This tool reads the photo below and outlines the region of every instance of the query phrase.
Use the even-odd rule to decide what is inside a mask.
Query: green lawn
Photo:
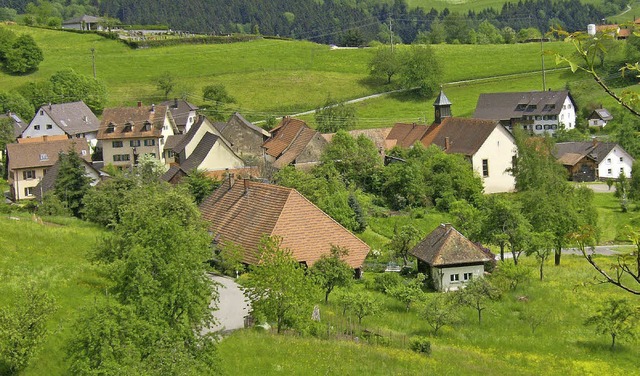
[[[640,224],[640,212],[635,204],[629,205],[629,212],[622,213],[619,199],[614,196],[615,187],[612,187],[612,193],[601,193],[595,194],[595,205],[598,211],[598,223],[601,233],[600,244],[607,244],[625,242],[629,241],[624,234],[624,230],[625,226],[629,225],[637,228]]]

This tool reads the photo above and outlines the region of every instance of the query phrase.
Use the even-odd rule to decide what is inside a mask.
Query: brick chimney
[[[451,145],[450,144],[450,139],[449,137],[445,137],[444,143],[445,141],[444,150],[447,151],[449,150]]]
[[[592,140],[592,146],[595,147],[598,145],[598,141],[597,137],[593,137]]]
[[[178,108],[178,98],[174,98],[174,108]]]

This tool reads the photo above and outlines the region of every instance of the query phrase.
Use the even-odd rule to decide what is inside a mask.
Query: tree
[[[430,294],[431,298],[426,301],[421,311],[421,316],[433,330],[433,335],[437,336],[440,329],[446,326],[450,326],[458,322],[459,318],[458,314],[459,310],[452,297],[452,295],[448,294],[437,293],[435,294]]]
[[[177,83],[172,73],[167,71],[163,73],[153,81],[155,82],[157,88],[163,93],[165,99],[169,99],[169,94],[174,90]]]
[[[404,267],[407,267],[409,252],[418,240],[420,235],[418,230],[413,225],[405,225],[399,228],[396,226],[394,229],[394,233],[387,245],[388,249],[392,250],[396,257],[402,257]]]
[[[637,202],[640,201],[640,161],[635,160],[633,163],[631,175],[631,179],[629,181],[629,198]],[[606,183],[609,184],[609,181]]]
[[[76,73],[73,69],[68,68],[56,72],[49,78],[50,86],[50,93],[48,98],[48,102],[57,103],[80,101],[84,101],[90,109],[96,113],[101,113],[107,101],[107,92],[106,87],[103,82],[88,76]]]
[[[259,264],[252,266],[245,285],[245,293],[251,304],[253,315],[265,317],[268,321],[275,321],[278,333],[287,328],[296,328],[300,321],[311,312],[311,300],[314,290],[311,280],[306,277],[304,271],[300,265],[293,257],[290,250],[281,247],[281,240],[277,237],[265,237],[261,239],[259,249],[260,253]]]
[[[388,84],[390,84],[392,78],[400,70],[400,65],[398,53],[389,47],[378,47],[375,51],[371,60],[369,63],[370,75],[374,77],[382,77],[386,78]]]
[[[204,170],[195,169],[182,179],[181,183],[185,184],[193,197],[196,204],[200,204],[205,199],[221,184],[221,181],[215,180],[207,176]]]
[[[0,160],[5,164],[6,157],[5,156],[6,145],[15,141],[14,130],[14,124],[12,118],[6,117],[8,118],[0,118]]]
[[[553,234],[546,232],[541,233],[532,233],[529,242],[526,246],[525,253],[527,256],[534,255],[539,264],[539,276],[541,282],[545,273],[543,273],[544,264],[553,251],[554,249]]]
[[[0,308],[0,373],[10,375],[17,374],[27,366],[29,361],[37,351],[39,346],[44,340],[47,334],[47,321],[56,308],[55,300],[44,290],[30,282],[24,284],[16,302],[12,305]]]
[[[58,174],[55,181],[54,190],[56,196],[64,203],[74,216],[80,217],[83,206],[83,199],[85,195],[89,190],[91,178],[87,176],[83,160],[74,148],[70,148],[67,153],[61,153],[59,157],[59,167]]]
[[[214,84],[203,87],[203,100],[213,103],[213,107],[211,110],[211,115],[217,120],[224,120],[224,116],[221,111],[223,106],[230,103],[235,103],[235,99],[228,93],[226,87],[221,84]]]
[[[418,94],[423,97],[430,97],[436,92],[442,79],[442,68],[431,47],[425,46],[412,45],[410,49],[402,54],[400,58],[401,66],[399,74],[402,87],[408,89],[418,88]]]
[[[135,165],[135,175],[138,180],[142,183],[159,182],[161,177],[166,171],[166,167],[164,163],[157,158],[150,154],[144,154],[139,157],[136,167]]]
[[[481,325],[482,313],[487,307],[488,302],[500,300],[501,293],[487,278],[480,278],[472,279],[466,286],[464,289],[455,292],[457,298],[460,304],[465,305],[474,309],[477,311],[479,324]]]
[[[221,272],[227,275],[236,276],[238,272],[244,270],[243,260],[244,252],[243,247],[238,244],[228,241],[223,241],[216,252],[219,258],[217,261],[217,265]]]
[[[0,111],[3,113],[12,112],[18,115],[22,119],[28,119],[32,118],[35,112],[34,107],[27,99],[17,92],[0,92]]]
[[[10,72],[14,74],[23,74],[32,72],[36,70],[38,66],[44,59],[42,51],[37,45],[33,37],[27,34],[23,34],[16,39],[11,48],[5,55],[5,68]]]
[[[399,300],[405,304],[407,313],[410,309],[413,302],[419,301],[423,299],[425,294],[422,289],[423,284],[426,277],[423,273],[418,273],[418,275],[413,279],[406,283],[400,284],[396,286],[389,289],[388,294],[393,297]]]
[[[482,224],[481,238],[488,243],[499,246],[500,250],[500,260],[504,262],[504,250],[508,242],[508,238],[506,234],[507,228],[516,224],[514,220],[518,218],[518,213],[520,209],[513,201],[509,200],[502,196],[496,195],[489,195],[482,206],[486,215],[483,219]]]
[[[622,171],[615,182],[616,189],[614,195],[620,200],[620,204],[622,212],[624,213],[628,211],[628,198],[630,185],[624,173]]]
[[[496,270],[491,275],[491,281],[497,286],[504,290],[508,289],[512,291],[516,290],[518,286],[530,280],[531,274],[531,268],[506,261],[499,264]]]
[[[380,305],[378,301],[370,294],[365,292],[357,292],[352,295],[352,299],[349,306],[349,310],[358,318],[358,323],[361,324],[364,317],[376,315],[380,309]]]
[[[356,125],[357,120],[355,107],[346,106],[344,102],[339,102],[329,97],[328,97],[322,108],[316,109],[314,117],[317,125],[317,130],[322,133],[331,133],[352,128]]]
[[[7,28],[0,28],[0,62],[4,61],[8,52],[11,48],[16,39],[15,33],[11,30]],[[0,11],[4,8],[0,8]],[[0,17],[1,19],[1,14]]]
[[[120,222],[120,211],[132,200],[136,198],[129,194],[135,188],[136,184],[134,180],[128,177],[116,175],[98,185],[89,189],[83,198],[83,215],[86,220],[105,226],[114,226]]]
[[[615,299],[609,298],[602,307],[597,310],[595,314],[587,318],[584,325],[594,325],[597,333],[602,334],[607,334],[611,336],[611,350],[615,348],[616,339],[620,339],[634,336],[634,330],[640,316],[638,307],[634,307],[625,299]]]
[[[342,259],[348,255],[348,249],[337,246],[331,246],[330,255],[322,254],[320,259],[313,264],[309,271],[315,281],[323,290],[325,294],[325,303],[327,303],[329,295],[336,287],[347,287],[353,279],[354,273],[353,269]]]

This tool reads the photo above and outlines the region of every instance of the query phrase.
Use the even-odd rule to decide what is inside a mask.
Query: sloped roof
[[[195,111],[200,108],[183,99],[175,99],[167,101],[161,103],[162,106],[168,107],[177,126],[181,127],[185,127],[188,121],[190,112]]]
[[[174,153],[182,153],[185,149],[188,144],[192,141],[194,136],[196,135],[200,128],[203,124],[205,120],[205,116],[198,118],[196,122],[191,126],[188,132],[183,135],[173,148]]]
[[[442,120],[441,124],[433,124],[429,129],[427,133],[421,140],[424,146],[429,146],[434,144],[442,148],[448,153],[462,154],[470,157],[476,153],[496,127],[500,126],[499,121],[465,118],[449,117]],[[446,150],[447,138],[450,147]]]
[[[9,119],[11,120],[14,127],[14,138],[16,138],[20,137],[22,133],[26,128],[28,124],[25,123],[17,114],[10,112],[9,112],[5,114],[0,114],[0,119]]]
[[[624,150],[621,146],[616,143],[610,142],[603,142],[593,141],[591,142],[565,142],[557,143],[555,149],[554,156],[559,160],[567,158],[565,155],[570,154],[576,154],[584,156],[588,156],[600,164],[608,154],[616,147],[622,150]]]
[[[577,153],[565,153],[567,154],[563,154],[559,159],[558,157],[558,162],[566,166],[574,166],[584,158],[588,156],[583,154]]]
[[[40,181],[34,190],[34,195],[36,199],[40,201],[42,199],[41,194],[44,195],[48,192],[55,187],[55,182],[58,176],[60,165],[60,160],[58,159],[51,167],[47,169],[47,172],[44,176]],[[108,174],[98,171],[91,163],[86,160],[82,159],[82,163],[84,164],[85,171],[91,170],[95,172],[96,175],[102,178],[110,176]],[[96,181],[92,179],[92,186]]]
[[[387,148],[387,143],[385,142],[392,129],[393,128],[387,127],[385,128],[359,129],[347,131],[352,137],[356,138],[362,135],[367,138],[371,140],[376,146],[379,150]],[[325,134],[322,134],[322,136],[327,142],[331,142],[335,133],[329,133]]]
[[[310,128],[302,128],[298,135],[295,137],[287,149],[276,160],[272,165],[276,168],[282,168],[295,161],[309,143],[314,137],[320,133]]]
[[[165,118],[170,115],[166,106],[155,106],[151,106],[108,108],[103,111],[103,119],[98,130],[97,138],[100,140],[109,139],[118,139],[141,138],[147,137],[158,138],[162,137],[162,130]],[[150,130],[144,131],[143,129],[146,123],[151,125]],[[110,125],[115,127],[114,132],[107,132]],[[124,132],[127,125],[131,125],[131,131]]]
[[[526,115],[558,115],[562,110],[563,103],[567,97],[574,103],[568,91],[565,90],[561,91],[523,92],[489,93],[484,93],[479,96],[475,112],[473,117],[479,119],[504,120],[516,119],[521,118]]]
[[[178,134],[176,135],[172,135],[168,136],[164,146],[165,151],[166,150],[174,150],[177,144],[178,145],[185,136],[184,134]]]
[[[260,127],[255,125],[247,120],[239,113],[235,112],[226,123],[219,123],[215,125],[218,130],[222,133],[224,129],[235,124],[242,125],[252,130],[257,133],[259,133],[266,137],[270,137],[271,135],[269,132]]]
[[[483,263],[492,259],[474,243],[470,241],[449,224],[441,224],[428,235],[409,252],[410,254],[432,266],[448,266],[460,264]]]
[[[424,136],[428,130],[428,126],[424,125],[400,123],[396,123],[390,131],[386,138],[387,141],[396,141],[391,143],[387,143],[387,145],[391,146],[391,144],[404,148],[408,148],[412,146]]]
[[[187,173],[198,168],[207,156],[212,149],[215,143],[220,139],[217,135],[207,132],[202,138],[196,147],[191,154],[185,161],[180,164],[181,169]]]
[[[594,110],[590,117],[590,119],[597,118],[602,119],[600,120],[608,121],[613,119],[613,117],[608,110],[603,108],[599,108]]]
[[[67,20],[63,22],[63,25],[72,24],[83,23],[81,22],[90,23],[97,23],[102,21],[102,18],[93,16],[85,15],[82,16],[73,18]]]
[[[437,106],[452,105],[452,104],[449,99],[445,95],[443,90],[441,90],[438,96],[432,105]]]
[[[288,148],[303,129],[308,127],[304,121],[287,117],[285,117],[271,132],[271,137],[263,143],[263,147],[268,155],[277,158]]]
[[[66,153],[72,146],[84,160],[90,161],[90,152],[86,140],[82,139],[65,139],[63,140],[56,140],[41,142],[34,142],[7,144],[7,153],[9,162],[8,166],[10,170],[30,168],[47,167],[51,166],[56,163],[61,152]]]
[[[99,128],[100,122],[86,104],[82,101],[74,102],[55,104],[41,106],[39,110],[43,110],[56,124],[60,128],[66,133],[70,135],[74,135],[84,133],[96,132]]]
[[[317,207],[294,189],[268,184],[245,180],[237,182],[230,187],[227,181],[221,186],[200,205],[203,218],[209,222],[209,229],[222,241],[231,241],[241,246],[245,250],[243,261],[249,264],[256,264],[259,260],[258,248],[262,235],[282,237],[282,247],[290,249],[294,258],[310,266],[324,254],[329,254],[332,245],[344,247],[349,250],[349,254],[344,260],[353,268],[361,267],[368,252],[369,247]]]
[[[160,178],[160,180],[164,181],[169,182],[179,173],[186,175],[186,171],[182,170],[180,166],[176,164],[172,164],[169,168]]]

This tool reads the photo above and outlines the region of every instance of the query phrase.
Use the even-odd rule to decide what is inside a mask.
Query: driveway
[[[210,276],[213,281],[219,283],[218,289],[219,297],[218,309],[214,313],[217,324],[209,329],[209,331],[217,331],[226,332],[242,328],[244,328],[244,317],[249,314],[249,305],[246,301],[243,293],[239,285],[234,282],[230,277]]]

